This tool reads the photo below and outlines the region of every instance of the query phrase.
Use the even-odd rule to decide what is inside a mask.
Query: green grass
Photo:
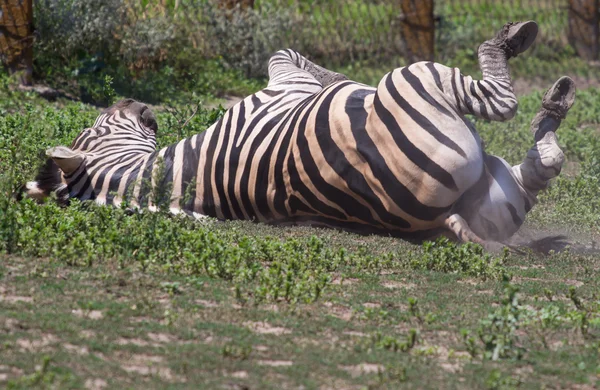
[[[12,197],[19,184],[34,177],[42,151],[51,146],[66,145],[98,115],[98,108],[64,100],[49,104],[34,94],[11,92],[9,79],[2,77],[0,89],[0,385],[10,388],[99,388],[300,388],[525,388],[597,386],[600,373],[600,303],[598,299],[600,254],[590,243],[600,238],[600,105],[600,88],[578,90],[577,101],[557,133],[568,160],[564,172],[541,197],[520,237],[527,239],[566,234],[573,250],[543,255],[534,252],[488,255],[475,245],[457,246],[445,240],[417,245],[396,239],[309,228],[279,228],[247,222],[194,221],[161,213],[128,214],[125,210],[77,203],[63,209],[52,203],[16,202]],[[518,115],[509,123],[474,122],[489,151],[517,164],[533,142],[528,126],[540,104],[542,93],[536,91],[521,97]],[[160,146],[202,131],[223,114],[223,110],[200,108],[184,128],[184,124],[206,96],[196,96],[186,104],[157,107]],[[113,99],[109,82],[98,85],[100,99]]]

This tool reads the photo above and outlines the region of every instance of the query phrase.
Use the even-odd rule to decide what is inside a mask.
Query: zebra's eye
[[[142,112],[141,117],[141,121],[144,126],[150,129],[155,133],[156,133],[158,129],[158,125],[157,123],[154,115],[150,109],[147,108]]]

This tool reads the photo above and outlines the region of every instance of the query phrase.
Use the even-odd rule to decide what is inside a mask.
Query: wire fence
[[[182,1],[177,6],[187,25],[200,26],[203,20],[209,20],[210,29],[198,28],[192,35],[196,46],[209,45],[214,50],[215,43],[222,56],[233,64],[245,66],[249,74],[265,71],[257,64],[264,63],[266,54],[284,47],[291,47],[328,66],[338,67],[358,61],[365,61],[378,63],[398,59],[406,56],[407,49],[401,26],[403,18],[408,17],[402,13],[399,0],[293,1],[280,1],[274,0],[257,2],[252,10],[217,12],[198,6],[198,1]],[[491,37],[507,22],[521,20],[535,20],[540,26],[537,45],[553,51],[564,49],[568,44],[568,0],[436,0],[434,12],[435,59],[442,60],[461,50],[474,50],[482,41]],[[206,42],[211,27],[215,34]]]
[[[236,1],[205,0],[35,0],[36,49],[39,57],[60,59],[64,62],[83,57],[94,59],[92,66],[110,62],[124,64],[134,72],[166,66],[189,67],[204,59],[216,58],[233,68],[241,69],[249,76],[264,75],[269,56],[278,49],[290,47],[325,66],[335,68],[351,67],[358,63],[362,65],[400,65],[410,62],[405,36],[424,27],[419,25],[412,30],[403,24],[410,15],[402,12],[403,0],[245,0],[246,7],[229,9],[222,4]],[[535,20],[540,28],[536,46],[525,55],[541,56],[569,52],[569,0],[435,0],[431,25],[435,46],[435,60],[441,62],[454,58],[458,53],[474,55],[478,45],[495,34],[507,21]]]

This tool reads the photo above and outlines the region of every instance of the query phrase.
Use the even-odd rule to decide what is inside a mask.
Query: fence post
[[[403,14],[401,18],[401,32],[403,41],[405,45],[407,58],[410,63],[426,60],[430,61],[434,61],[434,35],[435,31],[434,16],[434,0],[400,0],[401,9]]]
[[[586,60],[595,60],[599,58],[600,46],[600,0],[569,0],[569,40],[571,44],[576,50],[579,56]]]
[[[21,84],[28,85],[32,84],[33,62],[33,13],[32,0],[0,0],[1,11],[0,20],[0,55],[4,64],[11,73],[19,73]]]

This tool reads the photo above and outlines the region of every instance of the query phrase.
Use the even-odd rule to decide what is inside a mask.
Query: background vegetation
[[[74,202],[70,207],[14,200],[20,184],[33,177],[46,147],[67,144],[98,115],[98,108],[126,95],[154,103],[159,123],[159,147],[204,130],[225,112],[218,105],[224,95],[243,96],[264,86],[264,61],[273,50],[289,45],[361,81],[374,85],[385,72],[404,63],[393,31],[397,10],[387,2],[347,1],[278,2],[263,0],[248,14],[223,14],[207,1],[41,0],[36,2],[36,79],[62,91],[64,95],[51,103],[30,92],[17,92],[9,76],[0,75],[0,385],[10,388],[167,388],[456,388],[595,388],[600,377],[599,237],[600,233],[600,94],[598,68],[577,59],[564,39],[565,10],[532,1],[520,7],[514,3],[450,1],[439,2],[438,59],[477,76],[475,47],[509,19],[537,19],[543,29],[532,52],[511,62],[520,97],[519,115],[509,123],[474,122],[489,150],[516,165],[533,143],[528,126],[539,107],[542,93],[559,75],[570,74],[578,83],[577,101],[558,133],[568,159],[563,173],[541,197],[515,242],[529,244],[540,250],[488,255],[475,245],[457,246],[445,240],[417,245],[393,239],[306,228],[276,228],[244,222],[193,221],[163,212],[131,215],[124,210]]]

